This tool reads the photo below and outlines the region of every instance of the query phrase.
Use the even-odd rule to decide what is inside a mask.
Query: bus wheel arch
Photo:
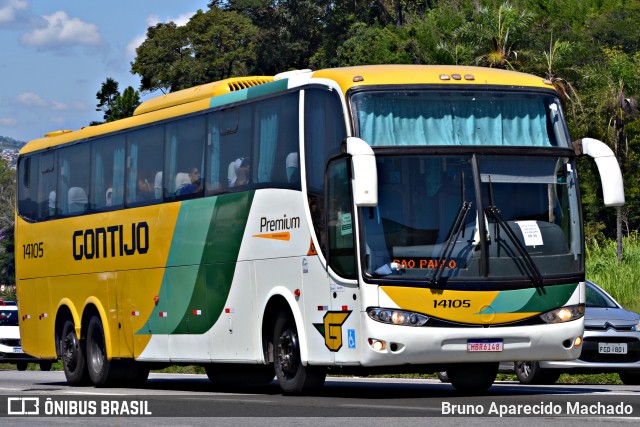
[[[268,339],[268,360],[273,361],[276,378],[283,392],[289,394],[304,394],[312,392],[323,386],[326,375],[326,371],[322,368],[305,365],[301,356],[302,343],[300,337],[298,325],[292,311],[284,298],[275,298],[267,306],[263,323],[263,339]]]

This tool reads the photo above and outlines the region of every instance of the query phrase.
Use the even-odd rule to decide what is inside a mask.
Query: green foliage
[[[129,85],[121,95],[118,89],[119,83],[111,78],[107,78],[105,82],[101,85],[101,90],[95,95],[99,102],[96,106],[96,111],[104,111],[103,119],[108,122],[132,116],[135,110],[140,103],[140,94]],[[91,124],[99,124],[96,121]]]
[[[0,284],[11,285],[15,284],[14,229],[15,191],[16,184],[15,177],[15,171],[9,168],[5,161],[0,159]]]
[[[640,300],[638,296],[638,285],[640,281],[640,243],[640,234],[634,233],[623,239],[624,254],[622,263],[618,264],[616,257],[616,241],[609,239],[601,241],[594,241],[586,246],[586,277],[603,288],[624,307],[635,312],[640,312]]]

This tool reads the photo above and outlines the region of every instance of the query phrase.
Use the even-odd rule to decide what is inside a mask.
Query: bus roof
[[[269,93],[285,90],[290,73],[283,73],[282,77],[259,76],[232,78],[197,86],[163,95],[143,102],[135,111],[132,117],[95,126],[88,126],[76,131],[63,130],[47,133],[44,138],[35,139],[24,146],[20,152],[22,154],[92,137],[125,130],[137,126],[167,119],[177,116]],[[480,67],[445,65],[366,65],[319,70],[314,72],[306,71],[297,74],[295,86],[311,82],[315,79],[335,80],[345,94],[352,87],[391,85],[420,85],[428,84],[451,85],[461,84],[470,85],[489,85],[553,89],[551,83],[540,77],[513,71]]]
[[[538,76],[513,71],[481,67],[446,65],[366,65],[320,70],[313,73],[313,78],[324,78],[336,81],[345,93],[353,87],[400,84],[409,85],[431,84],[491,85],[518,87],[535,87],[553,89],[551,83]]]

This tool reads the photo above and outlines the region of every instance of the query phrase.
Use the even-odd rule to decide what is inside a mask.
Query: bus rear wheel
[[[460,392],[467,394],[472,394],[481,393],[489,389],[495,380],[498,372],[499,362],[488,362],[486,363],[456,364],[448,365],[447,374],[453,387]]]
[[[279,384],[284,393],[289,394],[306,394],[320,389],[324,383],[326,376],[325,370],[320,368],[303,365],[300,355],[300,348],[298,335],[295,323],[291,317],[284,313],[279,313],[274,325],[273,343],[274,361],[274,368],[276,377]]]
[[[64,373],[68,383],[74,386],[88,385],[90,381],[87,369],[85,354],[85,346],[78,338],[75,330],[75,326],[72,321],[68,320],[63,325],[60,346],[60,352],[63,364]]]
[[[103,326],[99,316],[94,315],[90,318],[87,330],[87,367],[90,378],[94,385],[99,386],[108,386],[121,379],[122,375],[116,361],[109,361],[107,356]]]

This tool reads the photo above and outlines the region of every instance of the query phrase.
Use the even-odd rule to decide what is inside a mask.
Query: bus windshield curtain
[[[258,182],[267,182],[271,181],[271,173],[273,169],[277,144],[278,126],[278,116],[276,112],[269,114],[265,114],[261,116],[260,123],[259,151],[258,174]]]
[[[483,99],[482,97],[470,98],[447,99],[443,97],[374,96],[364,95],[355,100],[360,130],[360,137],[373,146],[415,146],[448,145],[460,146],[475,145],[510,146],[551,146],[546,125],[546,110],[542,99],[515,98]]]
[[[120,147],[115,149],[114,152],[113,178],[112,187],[113,188],[112,203],[113,206],[122,206],[124,199],[124,174],[125,154],[125,150],[124,145]]]

